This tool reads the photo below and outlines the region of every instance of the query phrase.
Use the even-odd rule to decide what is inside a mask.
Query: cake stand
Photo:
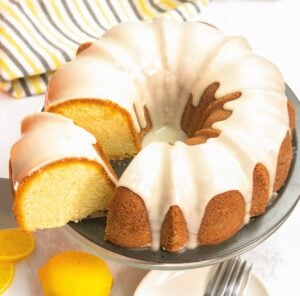
[[[174,270],[196,268],[218,263],[232,257],[240,255],[248,251],[261,243],[276,231],[285,221],[289,216],[297,204],[300,196],[300,160],[297,156],[299,150],[298,139],[300,139],[300,105],[298,100],[290,88],[286,84],[286,94],[296,109],[296,127],[293,137],[293,160],[289,175],[285,185],[278,193],[277,197],[271,204],[263,215],[251,219],[251,222],[244,227],[232,238],[220,244],[213,246],[200,246],[195,249],[188,249],[180,253],[173,254],[165,251],[153,251],[148,248],[142,249],[131,249],[119,247],[104,240],[106,218],[104,217],[85,219],[78,223],[70,223],[64,228],[67,233],[77,238],[85,246],[90,247],[95,252],[106,259],[111,260],[134,267],[146,269]],[[115,171],[120,175],[127,165],[123,163],[114,164]]]

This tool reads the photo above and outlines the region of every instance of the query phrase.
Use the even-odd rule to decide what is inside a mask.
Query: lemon
[[[6,263],[0,262],[0,295],[7,289],[13,278],[14,272],[14,265],[13,263],[5,262]]]
[[[42,286],[43,291],[45,296],[81,296],[85,295],[92,296],[107,296],[110,292],[112,284],[112,276],[105,262],[93,255],[84,252],[74,251],[66,251],[58,254],[51,258],[45,265],[40,268],[38,273]]]
[[[30,255],[34,249],[35,245],[34,239],[32,233],[24,233],[16,228],[10,229],[0,230],[0,262],[14,262],[22,259]]]

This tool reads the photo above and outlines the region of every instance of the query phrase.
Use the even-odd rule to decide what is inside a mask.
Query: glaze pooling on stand
[[[283,78],[278,70],[272,63],[253,53],[247,41],[241,37],[227,37],[215,28],[204,23],[184,22],[175,22],[161,18],[153,21],[141,23],[123,23],[111,29],[67,66],[67,71],[60,70],[57,75],[69,75],[77,72],[79,77],[70,79],[72,85],[58,86],[55,94],[51,95],[51,104],[55,105],[65,101],[80,98],[108,99],[116,103],[129,112],[136,132],[146,127],[145,107],[150,117],[153,131],[159,130],[166,126],[181,132],[182,118],[190,96],[194,107],[199,104],[201,96],[208,87],[216,82],[220,84],[215,94],[216,99],[235,92],[242,93],[238,99],[224,104],[224,109],[232,111],[232,115],[225,120],[214,123],[212,127],[222,132],[217,138],[209,138],[205,144],[190,146],[178,141],[172,145],[156,141],[148,145],[138,154],[125,171],[117,185],[128,188],[142,198],[148,211],[150,225],[152,232],[152,248],[158,249],[160,232],[164,217],[171,205],[178,205],[184,214],[189,234],[189,248],[197,247],[197,237],[206,206],[214,196],[232,190],[237,190],[244,196],[246,206],[244,223],[249,222],[253,185],[253,172],[257,163],[263,164],[269,172],[271,198],[276,171],[278,155],[282,141],[289,130],[289,122]],[[69,82],[64,76],[64,83]],[[59,82],[59,76],[55,79]]]

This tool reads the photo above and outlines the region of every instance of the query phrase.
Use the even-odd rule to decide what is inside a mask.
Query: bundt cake
[[[10,173],[14,195],[14,212],[21,229],[27,231],[33,231],[37,229],[59,227],[70,221],[77,221],[97,212],[108,209],[109,202],[115,188],[116,177],[105,155],[101,152],[101,148],[97,145],[95,137],[83,129],[73,124],[71,120],[59,115],[48,113],[35,113],[26,117],[22,122],[22,136],[11,149]]]
[[[217,244],[233,236],[250,218],[263,213],[273,193],[279,190],[286,180],[292,159],[292,131],[295,121],[293,108],[286,98],[284,81],[280,72],[272,63],[253,53],[247,41],[242,37],[228,37],[209,24],[196,22],[178,22],[162,18],[144,23],[123,23],[115,26],[94,43],[82,45],[76,58],[59,69],[50,81],[46,99],[46,111],[62,115],[93,134],[110,160],[117,160],[136,155],[119,180],[109,208],[105,239],[119,246],[138,248],[149,246],[156,250],[160,248],[173,252],[202,245]],[[112,180],[99,173],[99,187],[101,191],[103,176],[107,182]],[[14,179],[20,182],[18,174],[14,173]],[[50,183],[43,182],[43,187],[48,188]],[[21,207],[15,206],[18,215]],[[107,192],[113,186],[111,181]]]

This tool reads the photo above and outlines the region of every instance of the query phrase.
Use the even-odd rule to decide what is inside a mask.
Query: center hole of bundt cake
[[[172,144],[177,141],[183,141],[188,138],[188,137],[184,131],[173,126],[169,125],[163,125],[165,126],[161,126],[154,128],[152,128],[144,137],[142,141],[142,146],[143,148],[149,144],[156,141],[171,143]]]
[[[189,145],[203,144],[210,138],[218,137],[221,131],[212,126],[216,122],[225,120],[230,117],[232,111],[224,108],[224,104],[237,99],[241,96],[240,92],[229,93],[217,99],[215,95],[220,85],[219,81],[209,85],[204,91],[199,101],[195,106],[193,103],[193,95],[189,94],[187,99],[179,99],[175,101],[179,104],[179,108],[162,105],[165,108],[161,108],[150,111],[145,107],[146,120],[147,124],[143,131],[146,133],[142,140],[142,148],[153,142],[158,141],[172,144],[178,141],[182,141]]]

